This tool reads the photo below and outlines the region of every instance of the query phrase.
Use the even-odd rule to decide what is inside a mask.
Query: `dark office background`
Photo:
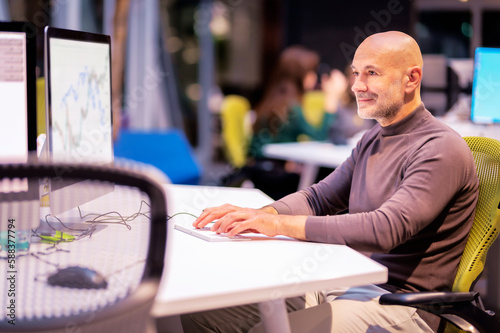
[[[386,0],[327,1],[289,0],[269,0],[261,2],[262,8],[261,38],[262,42],[260,75],[263,80],[271,71],[281,50],[290,45],[299,44],[316,51],[321,55],[321,61],[332,68],[344,69],[350,62],[357,46],[367,36],[377,32],[391,30],[398,30],[408,33],[413,33],[412,29],[414,17],[412,9],[412,1]],[[262,84],[255,87],[253,101],[260,95]],[[235,88],[228,85],[227,89]],[[224,81],[221,87],[225,87]]]
[[[399,30],[408,33],[416,38],[425,54],[439,54],[449,59],[472,59],[475,46],[500,47],[500,3],[490,0],[484,0],[479,4],[470,1],[448,0],[363,0],[340,1],[296,0],[159,0],[151,2],[157,4],[161,18],[162,48],[173,65],[180,116],[183,128],[193,145],[197,143],[198,112],[201,89],[199,83],[199,68],[202,51],[199,38],[200,3],[209,1],[213,7],[210,26],[214,48],[214,94],[237,93],[248,97],[253,105],[258,101],[267,78],[276,62],[279,53],[288,45],[300,44],[319,52],[323,63],[332,68],[344,69],[349,63],[357,46],[366,36],[380,31]],[[51,13],[54,4],[48,0],[8,1],[12,20],[28,19],[36,23],[41,38],[43,26],[54,22]],[[81,30],[100,32],[105,32],[105,7],[109,0],[81,1]],[[42,76],[43,42],[40,37],[39,62]],[[130,0],[112,0],[117,3]]]
[[[344,68],[352,58],[354,50],[366,36],[380,31],[395,30],[411,33],[411,9],[412,3],[408,1],[367,0],[353,1],[343,1],[341,5],[336,1],[319,1],[313,5],[314,1],[300,0],[293,0],[286,3],[283,23],[284,31],[284,45],[300,44],[315,50],[321,54],[323,61],[333,67]]]
[[[79,29],[99,33],[109,33],[111,25],[116,25],[109,9],[118,4],[139,8],[130,10],[128,22],[121,23],[127,31],[127,45],[135,45],[121,52],[124,76],[121,125],[127,127],[138,126],[143,129],[174,127],[182,129],[193,147],[206,150],[201,144],[207,142],[207,125],[212,133],[218,132],[216,117],[222,96],[234,93],[246,96],[254,107],[262,95],[264,87],[281,51],[289,45],[299,44],[317,51],[325,68],[345,69],[350,62],[357,46],[366,36],[380,31],[400,30],[415,37],[424,54],[439,55],[446,64],[452,61],[459,66],[442,71],[426,68],[436,78],[426,75],[427,81],[424,86],[426,107],[438,116],[446,113],[455,103],[459,93],[470,93],[473,51],[478,46],[500,47],[500,3],[495,0],[470,1],[458,0],[207,0],[95,0],[68,2],[41,0],[8,0],[11,20],[32,20],[39,29],[39,69],[43,77],[43,26],[65,22],[61,7],[78,4],[80,10]],[[159,73],[171,73],[152,98],[134,108],[134,103],[126,100],[131,94],[126,90],[143,86],[141,75],[131,79],[127,66],[137,66],[130,72],[135,73],[153,68]],[[158,24],[155,28],[159,35],[152,46],[160,65],[142,63],[143,57],[140,47],[146,45],[136,40],[147,37],[140,35],[153,28],[144,28],[146,21],[145,16],[135,17],[148,6],[154,6]],[[208,86],[200,81],[201,65],[207,62],[207,50],[212,66]],[[160,98],[164,100],[158,109],[143,122],[142,109],[151,109],[147,101]],[[201,39],[203,29],[209,30],[213,52],[202,46]],[[203,10],[203,4],[209,4],[210,10]],[[200,117],[208,112],[212,113],[210,117]],[[209,16],[211,23],[203,25]],[[213,144],[218,145],[216,137]]]

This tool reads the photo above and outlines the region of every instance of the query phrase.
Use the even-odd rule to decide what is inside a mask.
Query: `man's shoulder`
[[[436,138],[446,147],[454,147],[461,150],[465,151],[470,154],[470,150],[462,135],[441,120],[434,118],[434,122],[436,122],[436,129],[440,129],[439,131],[435,131],[439,134]]]
[[[423,122],[414,131],[416,135],[429,136],[429,137],[441,140],[453,142],[462,142],[464,141],[461,135],[443,121],[435,117],[429,112],[428,112],[427,116]]]
[[[439,156],[443,157],[443,161],[447,161],[453,164],[459,164],[465,167],[472,166],[474,162],[472,156],[472,154],[464,138],[457,132],[441,120],[431,115],[417,132],[414,140],[415,146],[415,150],[421,151],[424,155],[433,156]]]

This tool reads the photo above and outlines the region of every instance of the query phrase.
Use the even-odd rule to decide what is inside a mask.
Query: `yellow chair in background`
[[[36,85],[37,107],[37,135],[39,135],[46,132],[46,127],[45,104],[45,81],[44,77],[39,77],[41,78],[37,78]]]
[[[479,195],[474,222],[469,234],[468,240],[459,265],[451,292],[430,292],[395,294],[388,294],[381,296],[379,303],[389,305],[403,305],[415,307],[435,314],[448,321],[445,332],[456,332],[460,331],[457,327],[467,332],[500,332],[500,323],[493,312],[484,309],[478,292],[473,291],[474,286],[483,271],[486,259],[487,252],[499,234],[500,220],[500,142],[494,139],[482,137],[464,137],[473,155],[479,180]]]
[[[308,91],[304,94],[302,103],[303,107],[303,113],[305,118],[311,125],[316,127],[320,127],[322,123],[324,115],[324,103],[325,97],[323,91],[319,90],[315,90],[311,91]]]
[[[237,95],[228,95],[222,100],[221,111],[222,137],[225,155],[231,165],[236,168],[240,168],[245,165],[247,158],[247,151],[252,132],[251,125],[251,121],[249,121],[249,112],[251,108],[250,103],[245,97]]]

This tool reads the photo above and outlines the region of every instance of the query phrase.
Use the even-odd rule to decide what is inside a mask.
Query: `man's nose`
[[[359,77],[355,79],[354,83],[351,88],[351,89],[354,93],[362,91],[366,91],[367,90],[367,86]]]

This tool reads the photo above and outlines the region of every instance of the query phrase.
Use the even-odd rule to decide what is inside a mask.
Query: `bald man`
[[[471,152],[460,135],[435,118],[425,109],[420,97],[420,86],[423,66],[421,52],[415,40],[404,33],[392,31],[369,36],[359,46],[354,56],[351,67],[356,78],[352,89],[356,96],[359,116],[368,119],[375,119],[378,123],[362,137],[346,161],[322,181],[257,210],[226,205],[206,209],[194,223],[198,228],[218,219],[211,229],[231,235],[250,229],[270,236],[283,235],[310,241],[347,245],[359,251],[366,252],[371,258],[387,267],[389,271],[389,281],[383,285],[317,292],[316,300],[321,304],[289,313],[292,332],[431,332],[437,329],[438,320],[409,307],[379,305],[378,297],[387,292],[438,291],[450,290],[474,215],[478,192],[478,181]],[[254,306],[245,306],[184,316],[185,332],[247,332],[258,319],[258,312]],[[296,310],[296,304],[289,302],[289,311]],[[263,328],[256,325],[251,332],[259,332]],[[347,210],[349,214],[338,214]]]

